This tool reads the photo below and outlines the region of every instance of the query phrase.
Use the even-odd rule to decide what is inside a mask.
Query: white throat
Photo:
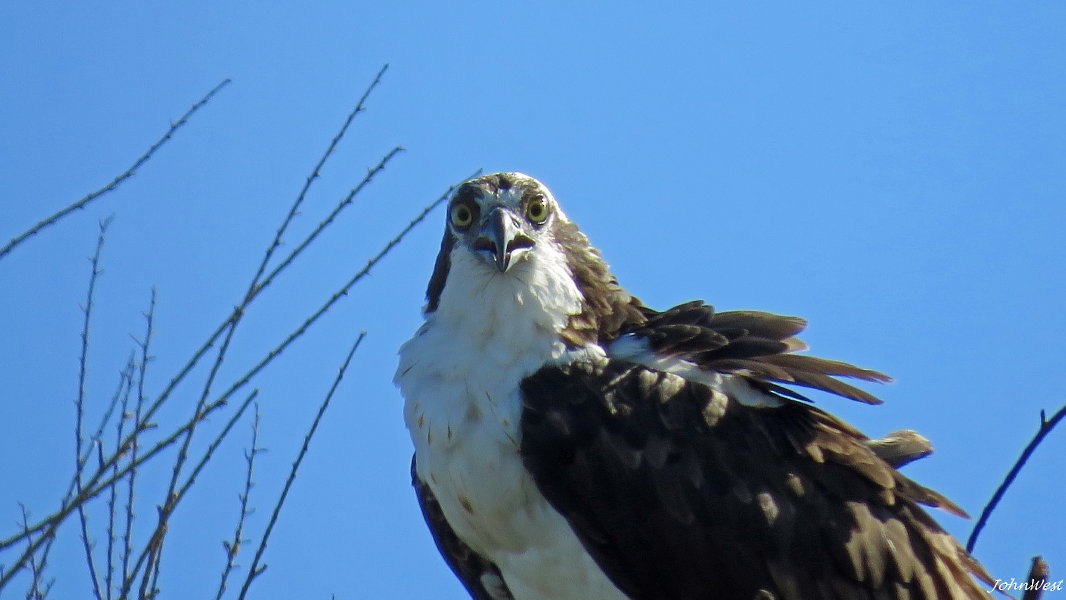
[[[525,469],[520,456],[521,381],[548,363],[560,360],[568,351],[558,336],[572,315],[579,313],[583,299],[562,252],[548,244],[539,244],[505,274],[459,245],[452,251],[450,270],[436,310],[429,314],[417,334],[402,347],[395,381],[405,397],[404,417],[416,450],[416,467],[419,477],[429,484],[453,530],[473,549],[496,564],[516,599],[557,598],[622,598],[587,554],[565,520],[543,498]]]
[[[429,313],[417,334],[402,347],[395,381],[405,397],[405,415],[422,469],[424,457],[437,454],[438,445],[449,441],[456,430],[467,427],[471,418],[480,427],[480,417],[487,412],[498,413],[503,423],[499,435],[517,437],[518,399],[513,396],[520,381],[566,350],[557,334],[580,308],[581,298],[563,256],[549,248],[538,249],[504,273],[460,246],[451,253],[451,268],[435,312]]]

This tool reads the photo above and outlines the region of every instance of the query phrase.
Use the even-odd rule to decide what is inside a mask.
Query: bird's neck
[[[583,305],[581,295],[564,263],[532,255],[502,274],[476,256],[456,250],[451,258],[450,271],[435,310],[429,312],[419,332],[402,347],[395,381],[405,396],[405,416],[416,447],[425,460],[431,460],[433,453],[462,440],[447,433],[474,427],[496,443],[506,446],[516,437],[521,405],[516,392],[521,381],[545,365],[562,357],[569,350],[559,334]]]
[[[453,252],[448,280],[443,290],[436,310],[427,316],[427,323],[435,327],[439,325],[483,341],[488,352],[495,343],[521,344],[523,340],[556,338],[567,326],[572,316],[582,312],[584,298],[562,254],[543,248],[502,274],[478,257],[464,251]]]

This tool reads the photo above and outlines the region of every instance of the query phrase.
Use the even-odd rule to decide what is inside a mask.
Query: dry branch
[[[136,406],[133,415],[134,430],[138,430],[142,424],[142,416],[145,397],[144,388],[148,365],[151,359],[150,346],[153,330],[156,301],[156,292],[153,287],[148,310],[144,315],[146,320],[146,326],[144,339],[137,342],[141,352],[138,367],[137,396]],[[130,562],[132,555],[132,531],[135,518],[134,502],[135,498],[136,469],[130,471],[127,480],[127,498],[125,524],[123,535],[122,565],[121,580],[125,581],[129,574]],[[129,450],[131,463],[137,463],[139,443],[135,440]],[[121,447],[122,439],[120,435],[116,447]],[[118,472],[113,472],[114,477]]]
[[[306,435],[302,446],[287,478],[280,495],[277,501],[255,554],[237,599],[243,600],[253,580],[266,570],[266,565],[259,566],[262,556],[265,551],[270,535],[278,519],[282,507],[293,484],[299,468],[308,450],[310,443],[335,392],[344,376],[355,353],[367,333],[361,332],[346,356],[334,381],[320,407]]]
[[[369,96],[377,86],[388,67],[387,63],[381,68],[372,82],[361,96],[354,109],[350,112],[342,126],[334,136],[327,148],[308,176],[287,216],[279,228],[260,265],[248,293],[254,292],[272,255],[282,243],[282,239],[289,226],[299,211],[312,184],[320,175],[322,169],[347,131],[357,114],[365,110],[365,103]]]
[[[0,249],[0,261],[17,246],[46,228],[54,224],[70,213],[83,208],[101,196],[114,190],[127,179],[133,176],[139,168],[151,158],[159,148],[165,144],[179,128],[183,126],[193,114],[210,101],[217,92],[230,83],[230,79],[225,79],[217,85],[192,106],[178,121],[172,123],[166,133],[159,139],[125,171],[101,188],[88,194],[79,200],[69,205],[43,220],[11,240]]]
[[[1044,410],[1040,414],[1040,425],[1037,431],[982,511],[970,535],[966,545],[967,551],[972,553],[979,535],[986,524],[991,514],[999,503],[1007,490],[1017,477],[1021,470],[1043,440],[1051,431],[1066,415],[1066,404],[1053,415],[1051,419],[1047,419]]]
[[[281,240],[302,204],[311,185],[358,113],[364,110],[364,103],[379,81],[388,65],[382,68],[331,141],[323,155],[315,166],[264,254],[262,259],[240,305],[234,310],[193,414],[200,412],[208,400],[216,377],[223,363],[238,325],[254,298],[330,225],[338,213],[351,203],[355,196],[380,172],[399,150],[395,149],[387,154],[348,195],[342,203],[263,281],[262,276],[275,250],[280,246]],[[172,470],[171,478],[160,512],[159,524],[152,538],[159,541],[153,548],[151,565],[159,565],[158,554],[162,551],[167,522],[183,495],[175,492],[196,429],[195,424],[185,434]]]
[[[183,472],[193,434],[202,421],[228,406],[229,400],[310,328],[376,266],[408,233],[451,195],[455,185],[425,208],[315,311],[218,396],[211,390],[238,324],[253,301],[285,271],[322,234],[402,149],[391,149],[306,237],[271,269],[275,251],[280,248],[311,187],[387,69],[387,65],[380,70],[312,170],[265,252],[242,300],[155,397],[150,399],[145,392],[155,301],[154,289],[146,317],[147,327],[143,340],[135,340],[140,350],[139,361],[131,357],[97,431],[90,439],[83,435],[91,314],[106,223],[102,223],[86,302],[76,406],[75,443],[76,470],[66,494],[55,512],[32,525],[24,512],[21,531],[0,541],[0,553],[24,542],[27,547],[8,569],[0,569],[0,591],[24,568],[32,577],[29,597],[40,600],[48,591],[39,584],[49,551],[62,525],[76,512],[79,516],[82,540],[96,600],[110,599],[116,590],[122,599],[136,593],[143,598],[156,597],[162,547],[171,515],[257,394],[253,391],[235,411],[187,475]],[[134,547],[135,483],[139,468],[180,442],[166,497],[159,509],[158,523],[142,547]],[[216,356],[191,417],[150,445],[144,440],[148,432],[157,427],[152,419],[205,355],[214,348]],[[253,580],[266,568],[259,565],[267,543],[312,438],[364,334],[360,335],[351,348],[310,428],[286,482],[241,591],[242,598]],[[38,224],[0,250],[0,259],[29,237],[113,189],[134,174],[189,118],[229,81],[219,84],[193,107],[129,169],[104,187]],[[257,449],[257,426],[253,426],[252,448],[246,455],[248,466],[241,502],[241,514],[232,542],[227,545],[227,561],[217,595],[224,595],[228,575],[236,568],[235,557],[240,546],[247,543],[244,535],[253,471],[253,460]],[[107,522],[106,574],[97,571],[86,511],[90,502],[106,493]],[[125,527],[118,533],[118,486],[126,483]],[[114,426],[114,449],[104,442],[104,430]],[[118,405],[120,418],[112,419]],[[90,468],[93,452],[98,457]]]
[[[229,576],[236,567],[235,559],[242,545],[247,541],[244,537],[244,531],[246,520],[255,510],[249,508],[249,501],[251,489],[254,485],[253,480],[255,457],[263,451],[258,445],[258,439],[260,416],[258,404],[256,404],[252,427],[252,436],[250,449],[245,452],[246,470],[243,492],[239,494],[240,512],[232,540],[223,542],[226,558],[226,562],[221,575],[219,586],[217,591],[216,600],[221,600],[227,588],[227,583]]]
[[[87,461],[82,455],[84,407],[90,328],[96,283],[100,272],[99,262],[110,220],[109,218],[100,222],[98,237],[94,254],[91,259],[91,269],[86,300],[83,310],[84,319],[81,334],[81,350],[79,358],[79,370],[77,395],[75,399],[75,488],[78,494],[83,493],[81,476]],[[89,536],[87,516],[84,505],[78,505],[78,512],[82,540],[86,558],[86,562],[94,594],[97,600],[104,600],[93,553],[93,545]]]
[[[108,503],[108,522],[106,530],[107,539],[105,583],[104,589],[108,600],[112,598],[113,581],[115,573],[115,544],[118,540],[116,534],[116,524],[118,493],[118,487],[117,483],[109,488]],[[121,412],[116,424],[116,448],[120,446],[128,413],[130,398],[133,387],[132,383],[135,364],[132,356],[131,356],[123,373],[123,379],[126,385],[122,394]],[[104,464],[102,440],[97,439],[97,447],[100,453],[99,463]],[[113,469],[117,471],[117,464]]]
[[[44,586],[44,588],[41,587],[44,568],[46,562],[46,558],[43,554],[40,560],[33,556],[30,557],[29,564],[31,575],[31,579],[30,586],[26,594],[26,600],[44,600],[54,582],[54,579]],[[24,529],[28,526],[28,511],[22,503],[19,503],[21,511],[21,522]]]
[[[216,400],[204,407],[203,411],[168,436],[151,447],[149,451],[126,464],[110,477],[105,477],[104,473],[113,466],[120,456],[143,431],[154,426],[148,422],[150,410],[146,413],[133,434],[128,435],[123,444],[88,481],[84,493],[77,495],[68,502],[64,502],[58,510],[25,530],[0,541],[0,550],[4,550],[34,534],[44,531],[47,537],[54,534],[59,525],[80,505],[94,498],[112,484],[174,444],[188,429],[226,405],[229,397],[245,385],[315,323],[341,298],[347,295],[353,286],[369,273],[411,230],[425,219],[432,210],[447,200],[458,184],[450,187],[438,198],[428,205],[355,274],[318,309]],[[0,579],[0,590],[8,582],[13,572],[24,567],[27,556],[23,555]],[[192,366],[186,365],[186,370],[191,370]]]
[[[150,541],[136,562],[123,587],[123,595],[128,591],[130,583],[135,579],[142,565],[146,560],[150,568],[146,570],[142,580],[141,595],[144,596],[149,576],[155,577],[154,570],[159,558],[159,550],[166,532],[169,516],[195,482],[197,477],[210,461],[214,453],[228,435],[247,409],[258,395],[258,389],[254,391],[245,399],[220,432],[216,435],[184,484],[167,499],[171,504],[171,510],[164,513],[164,508],[160,506],[159,515],[160,523],[154,532]]]

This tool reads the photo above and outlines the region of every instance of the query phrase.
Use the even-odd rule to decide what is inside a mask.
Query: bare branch
[[[269,520],[238,597],[239,600],[244,599],[253,580],[266,569],[266,565],[258,566],[265,550],[271,533],[278,519],[282,507],[293,484],[300,465],[308,450],[309,445],[334,394],[345,374],[354,354],[367,333],[361,332],[348,353],[329,391],[321,404],[309,430],[306,435],[302,446],[294,463]]]
[[[115,552],[122,553],[122,582],[134,581],[143,574],[141,595],[156,594],[154,578],[158,576],[159,552],[166,533],[166,521],[227,433],[220,434],[190,475],[185,480],[180,479],[181,465],[176,465],[172,477],[171,492],[161,508],[159,534],[151,538],[149,555],[133,564],[132,537],[135,479],[139,467],[179,441],[182,447],[179,463],[186,461],[188,442],[199,423],[227,405],[229,397],[236,393],[308,329],[361,279],[432,210],[447,199],[454,187],[426,208],[323,305],[216,400],[209,403],[212,382],[224,357],[234,330],[250,303],[305,251],[401,149],[392,149],[306,238],[273,269],[268,270],[274,252],[282,243],[289,223],[295,219],[311,185],[357,115],[385,72],[386,66],[380,70],[309,176],[284,222],[275,235],[243,300],[154,400],[146,404],[145,383],[155,297],[148,315],[148,332],[141,346],[140,374],[138,378],[136,412],[128,431],[124,421],[129,417],[129,396],[134,385],[132,369],[125,374],[121,416],[116,426],[117,440],[113,453],[106,455],[104,445],[84,447],[89,440],[82,433],[83,413],[79,405],[76,452],[78,472],[58,510],[36,524],[24,523],[21,533],[0,541],[0,551],[24,540],[28,547],[10,570],[0,572],[0,590],[20,571],[42,556],[40,550],[43,544],[50,548],[59,528],[75,512],[79,513],[86,552],[91,564],[93,554],[85,512],[88,503],[108,490],[109,525],[107,597],[112,593],[111,576],[116,567]],[[149,448],[142,448],[144,433],[155,427],[152,418],[201,358],[221,340],[215,364],[195,411],[188,421]],[[136,163],[109,186],[86,197],[83,203],[39,225],[38,230],[49,225],[115,187],[128,178],[197,110],[229,81],[217,86]],[[116,550],[115,526],[117,497],[114,485],[128,477],[126,521],[121,550]],[[79,388],[80,402],[84,402],[87,359],[83,357],[82,384]],[[97,599],[103,600],[99,577],[90,563]],[[4,248],[0,258],[26,238],[36,234],[33,230]],[[101,431],[110,424],[115,402],[108,408],[101,423]],[[89,450],[97,449],[99,459],[95,469],[89,468]],[[87,350],[89,332],[86,327],[82,341]],[[102,433],[92,438],[102,445]],[[252,573],[262,572],[262,567],[255,566]],[[243,411],[243,406],[234,417],[234,423]],[[312,429],[312,434],[321,417],[321,411]]]
[[[139,422],[147,422],[153,417],[177,386],[199,362],[202,357],[210,350],[223,334],[227,334],[227,341],[232,334],[232,330],[236,323],[240,320],[251,301],[276,277],[281,273],[288,264],[319,235],[340,210],[335,209],[331,215],[288,256],[279,267],[275,268],[262,282],[253,281],[244,300],[231,314],[227,319],[222,322],[172,379],[166,387],[141,416]],[[387,162],[397,153],[398,148],[388,153],[380,163],[369,171],[367,175],[353,190],[350,194],[339,203],[339,208],[349,205],[356,194],[363,189],[376,174],[382,170]],[[98,482],[106,469],[111,467],[120,456],[116,453],[89,480],[90,487]],[[9,538],[0,540],[0,550],[19,542],[26,534],[18,534]],[[122,448],[133,447],[135,442],[135,437],[140,432],[138,427],[123,441]],[[30,528],[30,533],[35,533],[51,526],[46,520],[39,523]],[[272,352],[271,356],[255,370],[256,374],[264,366],[275,358],[279,352]],[[361,100],[360,105],[376,84],[383,72],[382,70]],[[273,248],[273,244],[265,256],[259,271],[263,271]],[[70,513],[65,510],[68,500],[64,499],[63,508],[52,516]],[[334,139],[338,140],[350,122],[350,118]],[[195,419],[190,421],[193,430],[199,420]],[[332,143],[324,158],[333,152]],[[277,237],[280,238],[285,228],[281,228]],[[247,377],[242,380],[241,386],[251,378]],[[320,168],[322,160],[315,170],[316,174]],[[4,579],[0,575],[0,588]],[[141,461],[133,461],[133,464],[140,464]],[[229,393],[237,390],[234,386]],[[219,353],[224,356],[224,348]],[[355,110],[352,114],[356,114],[360,110]],[[302,203],[302,198],[297,200]],[[202,405],[197,408],[202,409]]]
[[[6,586],[18,571],[24,567],[28,559],[40,546],[44,541],[53,537],[61,524],[79,507],[95,498],[118,481],[174,444],[193,424],[193,420],[198,421],[203,420],[226,405],[226,399],[220,399],[205,407],[204,411],[191,420],[151,447],[147,452],[118,469],[117,473],[107,477],[103,477],[126,451],[126,447],[121,448],[105,461],[103,466],[85,486],[83,492],[76,495],[68,502],[64,502],[58,510],[39,522],[0,542],[0,551],[20,541],[28,539],[38,532],[43,532],[42,536],[33,541],[26,550],[8,571],[0,573],[0,591]],[[149,423],[142,423],[134,435],[133,439],[155,426]]]
[[[105,589],[108,600],[112,599],[113,581],[115,573],[115,545],[117,538],[115,528],[116,524],[118,489],[117,481],[116,485],[109,487],[108,502],[107,547],[106,560]],[[116,449],[121,445],[125,424],[127,420],[129,404],[133,386],[133,372],[135,368],[134,360],[131,356],[123,373],[123,378],[126,384],[122,399],[120,416],[116,424]],[[99,463],[104,464],[102,441],[98,441],[97,448],[101,451]],[[113,472],[117,472],[117,462],[113,468]]]
[[[146,584],[154,569],[159,556],[159,549],[166,533],[166,528],[173,510],[192,486],[196,478],[210,460],[215,452],[258,395],[259,390],[253,390],[241,404],[209,446],[183,486],[167,500],[172,503],[171,511],[166,514],[161,506],[159,513],[160,524],[153,533],[152,537],[138,558],[124,582],[120,597],[125,597],[142,567],[147,562],[147,568],[142,579],[141,595],[144,596],[149,588]],[[174,441],[192,426],[190,422],[172,437]],[[225,403],[221,399],[208,406],[209,411],[212,407],[221,407]]]
[[[371,258],[363,268],[354,275],[298,327],[276,346],[258,363],[250,369],[239,379],[221,396],[220,400],[227,398],[245,385],[276,358],[298,338],[304,334],[313,324],[332,308],[341,298],[346,297],[350,290],[376,266],[411,230],[425,219],[432,210],[447,200],[458,184],[450,187],[437,199],[426,207],[398,234],[387,243],[378,254]]]
[[[230,318],[226,332],[206,381],[194,412],[199,412],[207,402],[216,377],[222,365],[238,325],[245,311],[254,298],[280,273],[328,227],[334,219],[374,177],[399,152],[398,148],[391,151],[375,166],[335,209],[270,275],[266,280],[261,282],[261,278],[269,261],[303,202],[308,190],[356,115],[363,110],[363,104],[380,80],[387,66],[382,68],[333,139],[307,179],[304,186],[278,230],[272,243],[267,249],[242,301]],[[161,552],[166,522],[175,507],[176,499],[175,490],[187,457],[195,430],[195,426],[186,432],[173,467],[167,494],[161,509],[161,517],[155,538],[161,540],[153,552]]]
[[[298,212],[312,184],[320,175],[321,170],[347,131],[357,114],[365,110],[364,104],[372,92],[377,86],[389,65],[385,63],[365,91],[336,134],[306,180],[287,216],[277,231],[275,237],[257,271],[249,290],[249,294],[253,292],[261,279],[267,265],[274,252],[281,244],[283,235]]]
[[[92,437],[93,443],[88,446],[82,454],[81,460],[84,465],[89,459],[94,446],[98,451],[102,449],[98,442],[102,439],[103,432],[110,420],[114,410],[118,405],[120,399],[123,395],[123,390],[128,388],[131,384],[132,373],[129,369],[131,364],[127,362],[127,368],[120,372],[119,381],[109,403],[108,407]],[[69,502],[75,493],[76,481],[79,473],[75,472],[71,479],[64,497],[64,503]],[[46,563],[56,538],[52,537],[46,540],[41,555],[41,562]]]
[[[140,430],[143,422],[142,415],[145,398],[144,388],[148,364],[151,358],[149,350],[153,331],[154,317],[156,302],[156,292],[153,287],[148,310],[145,314],[146,326],[144,339],[138,342],[141,352],[138,368],[137,395],[137,401],[133,416],[134,430]],[[127,494],[126,515],[123,536],[122,567],[121,580],[125,581],[129,574],[129,565],[132,554],[132,532],[135,515],[134,509],[136,469],[130,469],[127,481]],[[137,464],[139,441],[135,438],[129,450],[131,464]],[[116,449],[122,445],[121,435]],[[117,476],[117,462],[116,471],[112,474]]]
[[[1066,415],[1066,405],[1064,405],[1048,420],[1043,410],[1040,414],[1040,425],[1036,433],[1006,476],[994,493],[992,497],[982,511],[967,541],[966,548],[968,552],[972,552],[980,533],[986,524],[991,514],[1028,460],[1042,441],[1051,431]]]
[[[404,150],[398,146],[388,152],[377,165],[369,169],[367,175],[342,199],[328,216],[273,270],[253,292],[257,294],[274,280],[276,276],[292,263],[298,255],[310,245],[335,219],[344,209],[351,205],[354,199],[397,154]]]
[[[29,565],[31,576],[30,586],[26,595],[26,600],[43,600],[47,594],[51,586],[51,582],[42,590],[41,585],[41,581],[43,574],[44,558],[38,561],[34,556],[30,556]],[[22,525],[25,530],[28,526],[28,511],[23,503],[19,503],[21,511]]]
[[[368,260],[367,264],[325,302],[322,306],[257,364],[248,371],[215,401],[205,407],[201,413],[152,447],[149,451],[126,464],[110,477],[105,477],[103,468],[87,481],[85,492],[62,504],[53,514],[23,531],[0,541],[0,550],[7,548],[39,532],[44,532],[46,537],[54,534],[59,525],[66,520],[76,507],[92,499],[112,484],[175,443],[189,428],[224,406],[231,395],[240,389],[306,331],[375,266],[416,226],[424,220],[432,210],[447,200],[458,184],[455,184],[422,210],[400,233],[389,241],[378,254]],[[136,437],[149,427],[151,408],[158,408],[161,398],[157,398],[152,407],[146,412],[134,432],[127,436],[122,448],[105,461],[104,469],[110,469],[119,458],[119,453],[133,446]],[[13,572],[22,568],[29,556],[28,550],[16,562],[12,569],[0,575],[0,590],[13,578]],[[196,353],[200,356],[206,352],[228,324],[229,319],[217,328],[215,336]],[[176,382],[194,367],[195,361],[190,361],[179,376],[171,380],[168,390],[176,386]],[[41,542],[37,539],[32,546],[34,551]],[[479,171],[464,180],[477,176]]]
[[[111,182],[43,220],[11,240],[0,249],[0,261],[17,246],[46,228],[54,224],[73,211],[81,209],[101,196],[114,190],[127,179],[133,176],[140,167],[150,159],[155,152],[171,138],[176,131],[184,125],[193,114],[210,101],[215,94],[231,82],[227,78],[217,85],[197,102],[177,121],[171,124],[166,133],[160,138],[124,172],[114,178]]]
[[[126,365],[119,374],[119,379],[116,388],[100,421],[90,438],[93,443],[86,447],[81,457],[81,463],[86,464],[93,452],[93,448],[103,438],[104,432],[114,413],[115,409],[119,407],[124,396],[132,382],[134,367],[133,353],[131,353]],[[73,492],[74,482],[73,478],[67,492],[68,496]]]
[[[199,421],[218,408],[225,404],[228,399],[239,390],[305,332],[359,281],[368,274],[370,270],[418,224],[426,218],[431,211],[445,201],[450,195],[457,185],[453,185],[437,199],[426,207],[395,237],[339,290],[332,295],[323,305],[284,340],[267,354],[263,359],[248,371],[216,400],[205,408]],[[174,442],[180,434],[195,426],[195,422],[191,421],[168,439],[156,445],[146,458]],[[127,579],[136,578],[141,566],[149,557],[147,551],[141,557]],[[172,504],[184,496],[184,491],[179,491],[167,498]],[[224,433],[229,431],[239,414],[235,416],[225,428]],[[202,467],[203,461],[194,472],[193,479]],[[113,478],[97,485],[106,486]],[[157,533],[153,537],[160,537],[166,533]],[[182,489],[186,490],[191,480]],[[161,522],[164,528],[166,522]],[[156,528],[158,532],[163,528]]]
[[[256,404],[252,429],[252,437],[250,449],[245,452],[246,467],[246,475],[243,492],[239,495],[240,505],[240,512],[232,540],[223,542],[226,558],[226,562],[221,577],[217,593],[216,600],[221,600],[227,588],[228,577],[236,566],[235,559],[241,547],[245,542],[244,529],[247,517],[251,515],[254,510],[249,508],[250,491],[254,484],[253,479],[255,457],[263,451],[258,446],[258,439],[260,415],[258,404]]]
[[[332,223],[341,210],[352,203],[354,198],[387,164],[401,150],[395,147],[374,167],[370,169],[363,179],[337,206],[318,227],[299,244],[260,284],[254,281],[242,304],[235,310],[231,319],[227,322],[229,326],[216,358],[197,407],[199,411],[207,400],[215,377],[220,368],[234,332],[249,303],[279,275],[305,249]],[[172,495],[185,460],[194,428],[187,433],[172,473],[172,478],[168,496]],[[251,375],[257,374],[265,363],[252,370]],[[268,357],[267,363],[278,355],[272,352]],[[251,376],[241,379],[242,386]],[[154,412],[150,408],[149,417]],[[159,404],[158,399],[152,408]],[[226,395],[236,390],[232,389]]]
[[[84,406],[90,326],[96,283],[100,271],[99,262],[110,218],[99,223],[99,232],[95,252],[91,259],[92,270],[89,281],[86,302],[83,308],[84,319],[81,335],[81,351],[79,361],[79,374],[77,395],[75,401],[75,486],[78,494],[82,493],[82,481],[81,477],[86,461],[82,456],[82,432],[84,416]],[[87,516],[83,505],[79,505],[78,513],[87,566],[95,597],[99,600],[104,600],[97,571],[88,530]]]

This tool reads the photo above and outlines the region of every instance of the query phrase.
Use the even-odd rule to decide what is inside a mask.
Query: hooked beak
[[[491,255],[496,267],[500,273],[506,272],[516,261],[518,256],[533,246],[535,242],[523,233],[521,227],[521,221],[514,217],[512,213],[503,207],[496,207],[490,211],[474,244],[474,249]]]

